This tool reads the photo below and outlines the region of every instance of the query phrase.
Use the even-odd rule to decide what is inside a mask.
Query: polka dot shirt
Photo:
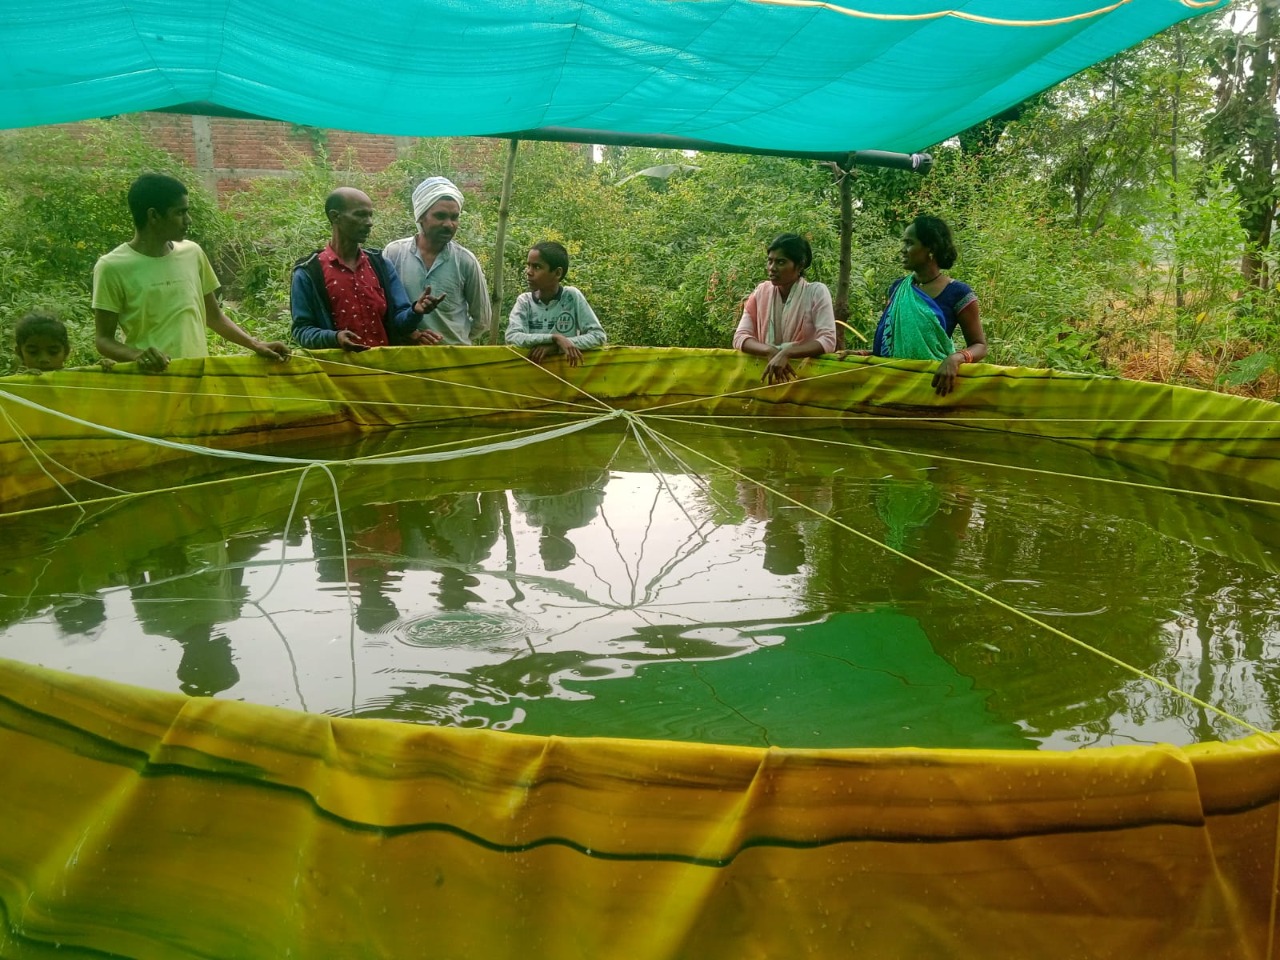
[[[336,330],[350,330],[359,336],[363,344],[370,346],[386,346],[389,342],[384,322],[387,305],[384,291],[366,253],[362,249],[355,271],[342,264],[332,246],[327,247],[318,255]]]

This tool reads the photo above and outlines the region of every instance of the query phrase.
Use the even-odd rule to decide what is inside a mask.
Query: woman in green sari
[[[953,279],[946,272],[955,262],[957,253],[950,229],[940,218],[921,214],[906,229],[903,237],[902,264],[910,273],[889,287],[888,300],[875,333],[872,355],[910,359],[930,359],[940,361],[933,379],[934,390],[943,397],[954,389],[956,376],[961,364],[982,361],[987,355],[987,345],[981,322],[977,297],[967,284]],[[957,325],[962,330],[966,344],[965,349],[956,351],[952,336]]]

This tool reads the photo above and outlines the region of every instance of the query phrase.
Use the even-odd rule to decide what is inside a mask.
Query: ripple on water
[[[478,647],[498,646],[540,632],[537,622],[531,618],[517,613],[507,612],[465,611],[441,611],[415,619],[402,621],[391,630],[397,639],[406,645],[431,648]]]

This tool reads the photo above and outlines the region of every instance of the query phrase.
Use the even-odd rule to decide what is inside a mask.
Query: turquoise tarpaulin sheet
[[[859,0],[830,4],[811,0],[518,0],[390,0],[360,5],[324,0],[301,7],[289,0],[12,0],[0,6],[0,129],[196,105],[309,125],[395,135],[488,135],[553,127],[696,139],[731,147],[787,152],[924,149],[1181,20],[1221,7],[1225,0]]]

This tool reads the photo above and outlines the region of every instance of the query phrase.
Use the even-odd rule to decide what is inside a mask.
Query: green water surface
[[[562,735],[654,738],[800,747],[878,746],[1045,747],[1231,739],[1248,731],[1149,680],[1153,676],[1263,728],[1275,727],[1280,626],[1275,508],[1206,495],[1243,492],[1206,476],[1169,476],[1158,462],[1127,469],[1067,446],[952,430],[818,429],[767,438],[747,430],[667,423],[642,443],[621,422],[556,440],[444,462],[334,468],[340,512],[327,479],[198,461],[112,480],[130,492],[186,483],[183,489],[1,519],[0,656],[152,687],[329,713]],[[368,439],[272,451],[340,458],[483,443],[497,428],[399,431]]]

